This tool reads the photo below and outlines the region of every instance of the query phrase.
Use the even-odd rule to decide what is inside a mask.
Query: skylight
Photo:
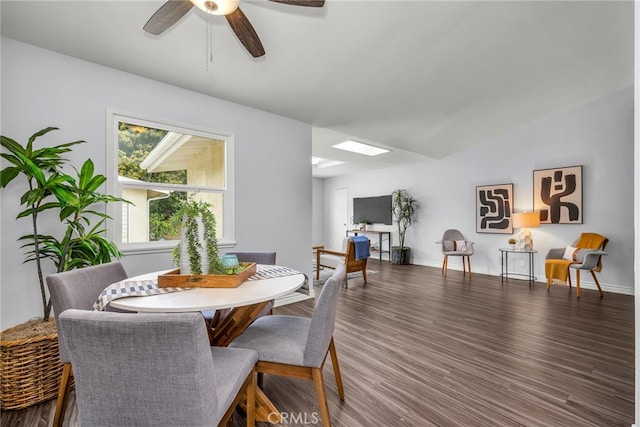
[[[333,147],[343,150],[365,155],[370,156],[375,156],[389,152],[390,150],[352,140],[347,140],[347,141],[334,145]]]
[[[317,169],[321,169],[329,167],[338,166],[336,165],[344,164],[345,162],[327,159],[326,159],[319,157],[313,156],[312,159],[312,165]]]

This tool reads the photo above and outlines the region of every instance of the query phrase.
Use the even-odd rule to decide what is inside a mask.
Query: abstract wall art
[[[577,166],[538,170],[534,170],[533,175],[534,203],[534,210],[540,212],[540,223],[563,224],[583,224],[582,203],[582,166]]]
[[[481,233],[492,233],[511,234],[513,231],[512,219],[511,219],[513,207],[513,184],[509,184],[489,185],[476,187],[476,232]]]

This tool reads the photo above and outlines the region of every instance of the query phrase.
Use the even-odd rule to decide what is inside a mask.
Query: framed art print
[[[533,175],[534,201],[534,210],[540,212],[540,223],[563,224],[583,224],[582,203],[582,166],[573,166],[552,169],[534,170]]]
[[[476,233],[492,233],[511,234],[513,231],[512,219],[513,197],[513,183],[508,184],[476,186]]]

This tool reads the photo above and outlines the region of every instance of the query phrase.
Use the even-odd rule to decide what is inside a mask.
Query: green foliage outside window
[[[187,184],[186,170],[149,173],[139,165],[167,134],[166,130],[155,129],[120,122],[119,126],[118,145],[119,150],[118,173],[121,176],[146,182],[154,182],[172,184]],[[187,196],[184,192],[172,191],[168,198],[152,201],[149,205],[149,241],[179,239],[181,219],[177,214],[186,200]]]

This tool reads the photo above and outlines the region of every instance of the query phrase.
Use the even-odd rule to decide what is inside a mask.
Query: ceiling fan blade
[[[183,17],[193,7],[193,3],[189,0],[169,0],[155,12],[143,27],[144,31],[154,35],[158,35],[168,29]]]
[[[259,38],[253,27],[241,9],[238,7],[234,12],[225,16],[232,29],[240,41],[245,47],[250,54],[254,57],[259,57],[264,55],[265,51]]]
[[[317,7],[323,7],[325,2],[324,0],[270,0],[274,2],[286,4],[298,6]]]

